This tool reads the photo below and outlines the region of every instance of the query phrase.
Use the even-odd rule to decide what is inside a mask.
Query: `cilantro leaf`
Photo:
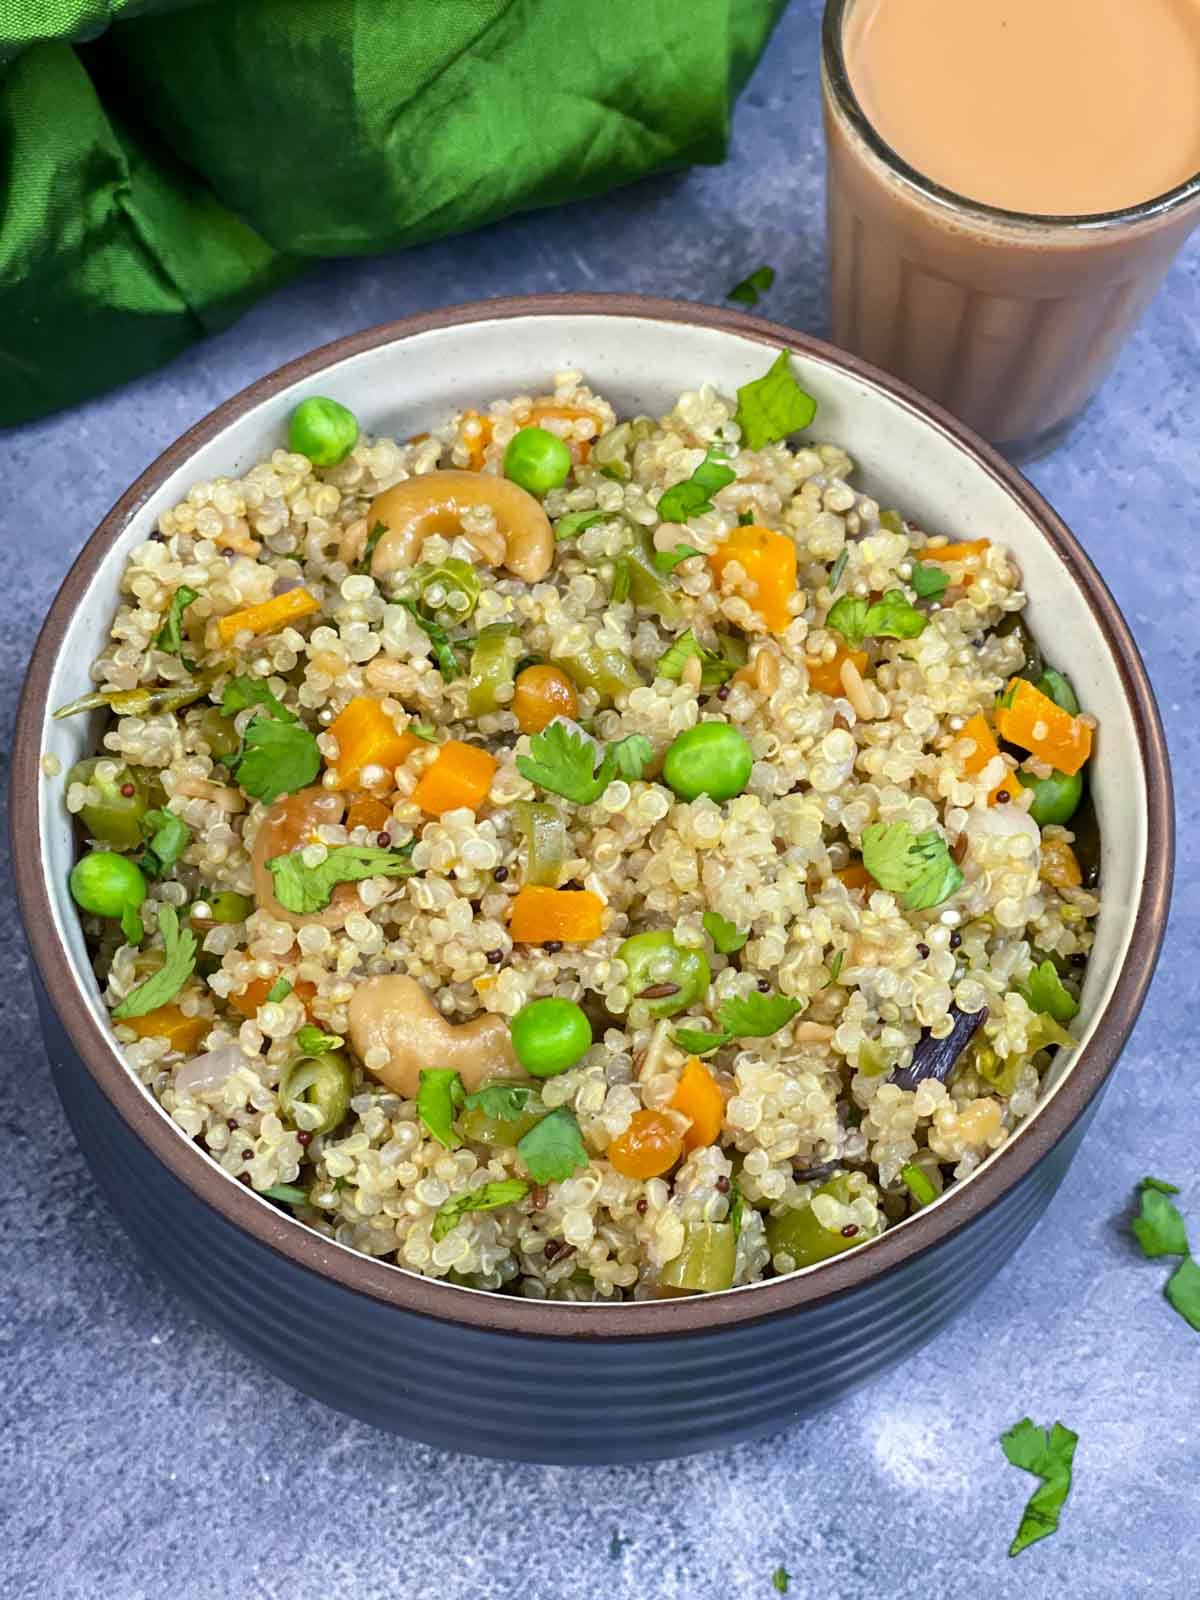
[[[1189,1248],[1184,1220],[1174,1203],[1157,1187],[1143,1185],[1140,1196],[1140,1215],[1131,1222],[1131,1230],[1138,1241],[1145,1256],[1151,1258],[1167,1255],[1188,1256]]]
[[[581,805],[594,804],[618,773],[627,780],[639,777],[653,755],[653,745],[644,735],[632,735],[606,748],[597,769],[598,746],[591,738],[566,720],[557,718],[530,740],[530,755],[517,756],[517,770],[532,783]]]
[[[779,1594],[787,1594],[789,1589],[790,1575],[784,1567],[780,1565],[772,1575],[772,1586]]]
[[[400,599],[398,603],[408,610],[430,641],[431,652],[434,656],[443,679],[450,681],[462,675],[463,670],[447,631],[439,624],[423,615],[416,599]]]
[[[944,838],[934,828],[915,836],[904,821],[888,824],[874,823],[862,835],[862,860],[867,872],[882,888],[902,896],[902,905],[909,911],[928,909],[942,903],[959,888],[963,880],[962,872],[953,861]]]
[[[266,996],[266,1001],[270,1003],[278,1003],[285,999],[293,990],[293,984],[287,978],[280,978],[269,989]]]
[[[258,1192],[262,1197],[288,1204],[307,1204],[309,1199],[307,1191],[291,1184],[278,1184]]]
[[[694,1055],[701,1056],[719,1048],[729,1041],[730,1035],[725,1032],[710,1032],[705,1030],[682,1028],[673,1031],[671,1037],[678,1047]]]
[[[1152,1189],[1164,1194],[1177,1194],[1181,1192],[1179,1187],[1146,1175],[1141,1181],[1141,1187]]]
[[[194,670],[195,663],[186,659],[183,655],[182,614],[199,596],[199,592],[183,584],[172,596],[167,617],[155,637],[154,643],[157,648],[165,652],[179,656],[184,665],[190,670]]]
[[[124,938],[127,943],[135,946],[140,945],[145,937],[146,930],[137,906],[127,902],[122,908],[119,920]]]
[[[679,543],[670,551],[657,550],[654,555],[654,565],[657,570],[665,574],[670,574],[684,560],[702,553],[687,543]]]
[[[174,866],[192,840],[192,830],[177,815],[165,809],[152,809],[145,813],[140,824],[147,841],[147,848],[139,862],[142,871],[151,877],[161,878]]]
[[[1064,986],[1052,961],[1047,959],[1031,971],[1027,984],[1015,986],[1032,1010],[1039,1013],[1047,1014],[1060,1024],[1067,1024],[1079,1012],[1079,1004]]]
[[[816,402],[800,388],[792,372],[790,352],[783,350],[763,377],[739,387],[735,420],[741,429],[743,441],[748,448],[755,450],[779,441],[810,424],[816,413]]]
[[[369,574],[374,553],[379,542],[388,530],[387,526],[384,522],[380,521],[374,524],[369,531],[364,544],[363,552],[357,567],[357,571],[362,574]]]
[[[1194,1330],[1200,1332],[1200,1268],[1191,1256],[1186,1256],[1165,1286],[1164,1293],[1170,1304]]]
[[[731,954],[741,949],[747,942],[749,934],[739,932],[736,925],[713,911],[703,913],[702,923],[718,953]]]
[[[850,645],[857,647],[868,637],[914,638],[920,635],[928,624],[929,618],[915,609],[898,588],[886,592],[878,602],[872,604],[860,597],[844,596],[836,602],[827,615],[826,625],[842,633]]]
[[[830,593],[836,591],[845,570],[849,557],[849,548],[845,546],[836,559],[832,568],[827,582],[827,586]]]
[[[301,851],[272,857],[266,862],[273,876],[275,897],[285,909],[296,914],[305,915],[324,909],[330,902],[335,887],[341,883],[358,881],[379,876],[395,878],[412,875],[416,870],[410,858],[415,840],[397,850],[376,846],[344,845],[329,848],[325,860],[315,867],[306,866]]]
[[[738,1178],[736,1174],[730,1180],[729,1208],[727,1219],[733,1230],[735,1242],[740,1235],[744,1205],[744,1200]]]
[[[465,1194],[446,1200],[436,1213],[432,1227],[432,1236],[435,1242],[440,1242],[455,1228],[463,1215],[469,1212],[494,1209],[514,1203],[529,1193],[530,1184],[520,1179],[506,1179],[487,1183]]]
[[[557,520],[554,526],[555,541],[560,542],[574,537],[606,518],[615,517],[618,513],[595,510],[568,513]]]
[[[945,571],[935,565],[925,565],[913,559],[910,583],[919,598],[930,599],[939,599],[948,587],[949,577]]]
[[[265,682],[241,674],[229,680],[224,689],[221,705],[222,715],[233,716],[252,705],[259,705],[265,708],[270,718],[285,723],[294,723],[297,719],[266,686]]]
[[[416,1105],[419,1119],[433,1137],[446,1147],[452,1149],[458,1147],[462,1142],[454,1127],[454,1122],[465,1101],[465,1090],[458,1072],[453,1069],[420,1069]]]
[[[539,1098],[537,1091],[527,1087],[508,1083],[493,1083],[467,1096],[464,1105],[467,1110],[478,1109],[488,1118],[498,1121],[518,1121]]]
[[[164,960],[162,966],[128,994],[112,1012],[113,1019],[120,1020],[144,1015],[173,999],[194,971],[197,946],[195,935],[189,930],[180,933],[177,912],[173,906],[160,904],[158,920],[164,947]]]
[[[1070,1491],[1073,1459],[1079,1436],[1056,1421],[1049,1434],[1026,1417],[1001,1437],[1001,1444],[1009,1463],[1044,1480],[1028,1501],[1016,1535],[1009,1549],[1009,1556],[1016,1556],[1031,1544],[1057,1531],[1060,1511]]]
[[[680,681],[687,661],[693,656],[699,656],[701,663],[701,689],[716,688],[727,680],[738,669],[718,653],[706,649],[698,643],[693,629],[689,628],[660,657],[655,669],[657,675],[676,682]]]
[[[769,265],[764,264],[750,273],[727,292],[726,299],[751,307],[758,304],[760,293],[765,293],[772,287],[775,280],[775,270]]]
[[[718,1007],[717,1018],[730,1036],[739,1038],[752,1037],[766,1037],[778,1032],[802,1010],[801,1003],[793,998],[776,993],[768,994],[753,992],[745,997],[725,1000]]]
[[[240,788],[252,797],[269,804],[282,795],[294,792],[313,782],[321,768],[321,755],[314,735],[298,723],[273,720],[270,716],[258,715],[246,729],[242,751],[232,763],[233,774]]]
[[[657,505],[657,512],[660,519],[665,522],[686,523],[690,517],[713,510],[711,496],[736,480],[736,473],[727,463],[726,450],[714,446],[709,449],[704,459],[689,478],[677,483],[663,493]]]
[[[829,987],[837,981],[844,962],[845,950],[840,948],[834,955],[830,964],[830,975],[824,987]]]
[[[344,1044],[344,1037],[327,1033],[315,1025],[305,1024],[296,1033],[296,1044],[300,1052],[306,1056],[320,1055],[339,1048]]]
[[[516,1147],[517,1152],[536,1184],[564,1180],[588,1164],[588,1156],[574,1115],[565,1107],[559,1107],[540,1121],[521,1138]]]

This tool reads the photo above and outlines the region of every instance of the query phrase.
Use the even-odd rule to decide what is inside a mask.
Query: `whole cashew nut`
[[[474,541],[485,559],[531,584],[544,577],[553,563],[554,539],[551,524],[540,503],[524,489],[504,477],[456,469],[443,469],[402,481],[375,497],[365,518],[368,530],[382,523],[387,531],[381,535],[372,553],[371,574],[375,579],[416,564],[425,541],[431,534],[459,535],[464,511],[480,506],[492,510],[499,530],[498,540],[482,539]]]
[[[329,905],[312,914],[296,914],[285,909],[275,897],[273,877],[267,864],[271,858],[297,850],[312,842],[317,826],[340,823],[346,807],[344,794],[315,785],[295,792],[276,801],[267,812],[261,823],[251,851],[253,889],[257,906],[272,917],[298,928],[310,925],[338,928],[343,926],[348,915],[360,905],[356,886],[350,883],[339,884],[334,890]]]
[[[382,1048],[390,1056],[385,1066],[365,1068],[398,1095],[411,1099],[417,1094],[421,1069],[456,1069],[467,1091],[474,1092],[489,1078],[523,1076],[512,1048],[508,1025],[502,1017],[488,1013],[456,1026],[437,1010],[419,983],[410,977],[390,974],[366,979],[357,985],[348,1006],[350,1040],[359,1059],[366,1063],[368,1052]]]

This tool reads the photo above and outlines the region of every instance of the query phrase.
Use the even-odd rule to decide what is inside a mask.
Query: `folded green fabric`
[[[723,158],[732,105],[787,0],[597,0],[590,7],[540,0],[8,0],[0,8],[0,169],[8,175],[0,209],[0,424],[18,422],[79,400],[159,364],[208,331],[221,327],[310,258],[388,250],[470,229],[517,212],[595,194],[654,171]]]

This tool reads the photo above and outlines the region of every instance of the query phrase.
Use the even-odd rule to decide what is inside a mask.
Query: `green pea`
[[[748,783],[753,762],[753,756],[748,742],[736,728],[724,722],[711,721],[701,723],[679,734],[667,750],[663,766],[663,778],[679,798],[690,801],[705,793],[717,801],[725,801],[742,793]]]
[[[1018,778],[1023,786],[1033,791],[1035,797],[1029,813],[1040,828],[1050,824],[1065,825],[1075,813],[1081,802],[1083,791],[1083,772],[1070,775],[1054,770],[1049,778],[1039,779],[1019,771]]]
[[[677,945],[669,929],[635,935],[622,942],[617,954],[629,971],[629,985],[636,1004],[645,1009],[647,1015],[654,1018],[669,1017],[685,1010],[705,994],[711,982],[711,970],[706,956],[702,950]]]
[[[328,1133],[343,1121],[349,1109],[353,1080],[353,1071],[348,1057],[341,1050],[332,1050],[313,1056],[301,1056],[288,1063],[281,1073],[278,1090],[281,1107],[294,1117],[293,1107],[299,1100],[316,1107],[321,1115],[321,1122],[307,1131],[317,1134]]]
[[[199,730],[213,758],[221,760],[236,753],[240,747],[241,743],[233,718],[225,715],[215,706],[210,706],[199,718]]]
[[[806,1204],[766,1218],[766,1238],[772,1257],[782,1253],[791,1257],[795,1268],[803,1267],[826,1259],[862,1243],[875,1234],[860,1230],[849,1237],[824,1227],[813,1212],[811,1204]],[[839,1175],[820,1187],[815,1194],[830,1196],[845,1206],[852,1199],[848,1175]]]
[[[576,1064],[592,1045],[593,1035],[589,1020],[579,1005],[567,999],[552,997],[531,1001],[512,1018],[510,1032],[514,1051],[520,1064],[534,1077],[547,1078],[560,1074]]]
[[[505,450],[503,475],[531,493],[540,496],[562,485],[570,473],[572,462],[570,452],[564,441],[555,434],[541,427],[526,427],[516,433]]]
[[[119,918],[127,911],[136,910],[146,898],[147,886],[143,873],[132,860],[113,851],[93,851],[82,857],[72,869],[69,880],[70,891],[77,904],[86,912],[105,917]]]
[[[342,461],[353,449],[359,437],[358,422],[353,413],[338,402],[327,397],[313,396],[302,401],[291,414],[289,425],[289,447],[293,452],[304,455],[317,467],[331,467]]]
[[[161,802],[162,790],[156,777],[145,769],[120,766],[111,778],[99,780],[95,771],[100,764],[111,765],[111,758],[96,757],[79,762],[67,774],[67,787],[77,782],[99,791],[100,798],[82,808],[78,815],[89,838],[121,850],[134,849],[143,842],[141,822],[147,811]]]
[[[205,898],[204,903],[209,907],[207,916],[193,917],[194,921],[199,925],[207,922],[225,924],[231,924],[244,921],[254,909],[254,904],[251,898],[234,891],[222,891]]]
[[[1058,706],[1072,715],[1077,715],[1081,709],[1072,684],[1066,675],[1051,667],[1046,667],[1035,686]]]

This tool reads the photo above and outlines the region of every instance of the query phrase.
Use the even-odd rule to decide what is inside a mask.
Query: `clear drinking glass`
[[[1010,211],[968,200],[912,169],[868,123],[850,82],[843,50],[844,29],[857,0],[827,0],[823,21],[822,80],[827,150],[827,216],[832,340],[935,399],[1014,459],[1027,460],[1057,445],[1100,385],[1200,214],[1200,175],[1138,206],[1090,216],[1043,216]]]

